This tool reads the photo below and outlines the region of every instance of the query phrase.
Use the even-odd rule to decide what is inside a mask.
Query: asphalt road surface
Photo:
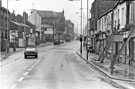
[[[97,70],[95,70],[86,64],[86,62],[81,59],[76,53],[77,50],[78,52],[80,45],[81,44],[77,41],[73,41],[73,42],[61,44],[62,45],[53,45],[51,44],[47,46],[41,47],[38,48],[38,52],[39,56],[37,59],[24,59],[23,51],[21,52],[16,53],[10,56],[5,60],[1,63],[1,75],[0,80],[2,80],[0,85],[1,87],[0,89],[122,89],[120,88],[115,86],[110,83],[105,81],[106,80],[108,80],[100,74],[95,71]]]

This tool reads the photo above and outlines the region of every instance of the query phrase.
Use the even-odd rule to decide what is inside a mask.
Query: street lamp
[[[81,38],[82,40],[82,0],[68,0],[71,1],[81,1],[81,27],[80,25],[81,31]],[[80,52],[82,55],[82,41],[81,39],[80,42]]]
[[[89,4],[89,0],[87,0],[87,40],[86,51],[87,51],[86,56],[87,61],[88,59],[88,28],[89,30],[88,26],[89,28],[88,17],[88,13],[89,7],[88,9]]]
[[[8,37],[9,39],[8,33],[9,35],[8,30],[8,18],[9,20],[8,15],[8,0],[7,1],[7,54],[9,51],[9,40]]]

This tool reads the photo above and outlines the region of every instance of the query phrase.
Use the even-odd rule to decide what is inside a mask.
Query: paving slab
[[[135,66],[133,66],[135,65],[131,66],[127,64],[122,63],[118,63],[114,66],[115,68],[113,74],[111,74],[110,70],[111,72],[110,66],[111,60],[109,59],[105,59],[104,63],[100,63],[100,62],[96,60],[99,58],[99,55],[93,53],[89,53],[88,56],[89,56],[88,61],[88,62],[92,63],[92,64],[104,73],[109,77],[113,79],[125,81],[131,82],[135,82]],[[78,49],[77,54],[78,54],[84,59],[86,60],[86,50],[83,50],[82,56],[79,51]]]

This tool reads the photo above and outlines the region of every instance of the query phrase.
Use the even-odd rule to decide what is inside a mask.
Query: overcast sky
[[[25,11],[28,12],[31,10],[29,9],[45,10],[50,10],[60,12],[63,10],[65,11],[65,15],[66,19],[71,20],[74,24],[75,22],[75,26],[77,26],[77,23],[79,27],[80,22],[80,10],[81,2],[79,0],[77,1],[61,0],[18,0],[20,1],[13,0],[9,0],[8,2],[8,4],[9,2],[8,7],[11,13],[14,9],[15,11],[15,13],[18,14],[22,14],[24,10]],[[88,0],[83,0],[83,13],[85,13],[85,18],[86,20],[87,1]],[[6,8],[7,6],[7,0],[2,0],[2,6]],[[91,5],[94,0],[89,0],[89,10],[91,6]],[[79,12],[77,15],[76,12]]]

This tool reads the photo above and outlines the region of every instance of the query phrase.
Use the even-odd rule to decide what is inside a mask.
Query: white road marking
[[[27,73],[24,73],[24,75],[28,75],[29,72],[25,72]]]
[[[29,71],[33,70],[31,69],[31,68],[27,70]]]
[[[30,67],[32,68],[36,67],[34,66],[34,65]]]
[[[92,72],[95,72],[95,70],[90,67],[89,67]]]
[[[38,64],[36,63],[33,65],[36,66]]]
[[[39,62],[41,60],[39,60],[32,66],[36,66]]]
[[[25,77],[21,77],[18,81],[22,81],[24,78]]]
[[[14,89],[17,85],[18,84],[14,84],[11,88],[12,89]]]
[[[31,67],[29,70],[30,71],[38,64],[40,60],[39,60],[32,66]]]

